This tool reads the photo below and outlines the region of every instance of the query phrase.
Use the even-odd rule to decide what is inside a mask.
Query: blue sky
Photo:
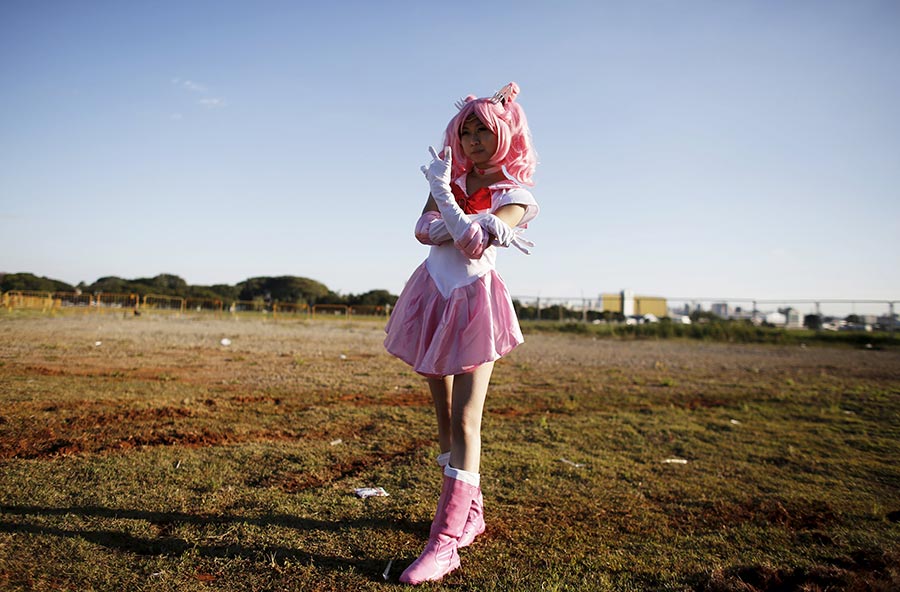
[[[27,271],[75,283],[113,275],[131,278],[174,272],[194,284],[233,283],[258,275],[310,276],[343,293],[383,288],[398,294],[411,271],[428,253],[411,235],[428,189],[419,171],[462,95],[488,95],[510,80],[517,81],[541,159],[534,191],[543,211],[527,233],[537,246],[530,257],[513,250],[501,253],[497,264],[514,295],[587,296],[629,288],[642,295],[779,298],[900,298],[900,2],[701,1],[452,3],[401,2],[1,2],[0,14],[0,271]]]

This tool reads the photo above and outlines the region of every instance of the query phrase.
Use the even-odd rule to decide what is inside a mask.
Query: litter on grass
[[[382,574],[383,579],[386,581],[388,580],[390,571],[393,562],[392,558],[388,563],[385,569]]]
[[[667,458],[662,461],[663,463],[674,464],[687,464],[688,461],[686,459],[676,458]]]
[[[95,347],[98,347],[102,345],[102,341],[96,341],[94,344]]]
[[[731,419],[730,422],[731,424],[736,425],[740,425],[741,423],[740,421],[735,419]]]
[[[222,338],[220,342],[221,345],[226,347],[232,344],[231,340],[227,338]]]
[[[390,496],[382,487],[376,487],[374,488],[359,488],[355,489],[355,494],[359,497],[363,499],[370,497],[375,497]]]
[[[330,443],[331,446],[334,446],[339,445],[343,443],[342,439],[338,438],[339,439],[332,440]]]
[[[568,465],[572,466],[576,468],[584,468],[586,465],[582,463],[577,463],[565,458],[560,458],[559,460],[564,463]]]

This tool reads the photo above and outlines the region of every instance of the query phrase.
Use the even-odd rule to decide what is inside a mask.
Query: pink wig
[[[498,137],[497,150],[488,163],[495,166],[505,166],[508,173],[521,183],[530,186],[534,184],[532,178],[537,162],[537,156],[532,143],[531,135],[523,109],[514,101],[520,88],[513,82],[503,88],[505,99],[467,97],[458,114],[451,119],[444,134],[444,146],[450,146],[453,154],[453,165],[451,173],[454,180],[471,169],[475,164],[465,156],[460,141],[460,133],[465,120],[474,115]]]

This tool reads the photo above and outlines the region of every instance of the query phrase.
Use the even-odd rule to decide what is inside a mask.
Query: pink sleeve
[[[415,227],[415,236],[420,243],[427,245],[433,245],[437,244],[431,238],[429,229],[432,223],[442,218],[439,212],[431,211],[427,211],[422,214],[418,220]]]

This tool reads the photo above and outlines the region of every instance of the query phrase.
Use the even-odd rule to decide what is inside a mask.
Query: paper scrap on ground
[[[565,458],[560,458],[559,460],[564,463],[574,467],[577,468],[584,468],[586,465],[582,463],[577,463],[572,461]]]
[[[687,464],[688,461],[686,459],[676,458],[667,458],[662,461],[662,462],[672,464]]]
[[[383,488],[379,487],[373,488],[359,488],[355,489],[355,494],[359,497],[364,499],[370,497],[377,496],[390,496]]]
[[[339,439],[332,440],[330,443],[331,446],[335,446],[343,443],[342,439],[338,438]]]
[[[740,421],[735,419],[731,419],[730,422],[731,424],[736,425],[740,425],[741,423]]]
[[[231,344],[231,340],[227,338],[222,338],[220,342],[222,346],[228,346]]]

